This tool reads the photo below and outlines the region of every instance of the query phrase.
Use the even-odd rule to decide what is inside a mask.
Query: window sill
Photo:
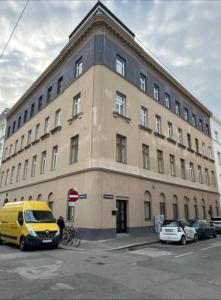
[[[165,135],[162,134],[155,131],[154,130],[154,135],[163,139],[165,139]]]
[[[45,140],[44,139],[49,137],[50,135],[50,133],[47,133],[43,134],[40,138],[41,140]]]
[[[126,165],[127,165],[127,162],[118,161],[118,160],[115,162],[120,163]]]
[[[174,138],[169,138],[168,136],[167,141],[174,144],[178,143],[175,141],[177,140],[172,139]]]
[[[40,139],[39,138],[37,139],[31,143],[33,144],[31,145],[34,145],[40,142]]]
[[[202,154],[199,152],[195,152],[196,155],[200,157],[202,157]]]
[[[62,126],[58,125],[60,126],[57,126],[50,131],[52,135],[58,131],[60,131],[62,128]]]
[[[177,142],[178,146],[184,149],[186,149],[186,146],[183,144],[178,142],[178,144]]]
[[[150,133],[152,133],[153,130],[150,128],[141,124],[139,124],[139,128]]]
[[[11,157],[15,157],[17,154],[18,153],[14,153]]]
[[[77,119],[81,119],[83,114],[83,112],[81,112],[73,116],[71,117],[73,118],[68,119],[68,122],[70,126],[74,120]]]
[[[2,163],[5,163],[6,161],[6,159],[4,159],[3,158]]]
[[[196,152],[191,148],[187,148],[188,151],[192,153]]]
[[[31,144],[29,144],[24,147],[25,150],[31,147]]]
[[[209,158],[210,161],[214,163],[216,161],[212,158]]]
[[[25,149],[20,149],[18,152],[18,154],[22,153],[24,150]]]
[[[131,122],[131,118],[128,117],[124,115],[120,114],[116,111],[113,111],[113,116],[115,117],[119,117],[125,120],[126,120],[127,123],[130,123]]]
[[[207,156],[203,155],[203,158],[207,160],[209,159]]]
[[[7,161],[11,159],[11,156],[10,156],[6,158],[6,162]]]

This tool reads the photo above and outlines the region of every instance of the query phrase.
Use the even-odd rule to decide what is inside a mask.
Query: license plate
[[[53,241],[50,239],[48,240],[42,240],[42,243],[51,243]]]
[[[165,229],[166,232],[173,232],[173,229]]]

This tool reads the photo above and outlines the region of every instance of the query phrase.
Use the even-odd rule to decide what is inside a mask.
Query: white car
[[[170,241],[173,242],[180,242],[180,244],[185,245],[187,241],[192,241],[197,242],[198,238],[196,231],[193,227],[190,227],[190,224],[185,220],[164,220],[164,221],[161,227],[160,236],[160,241],[163,243]]]

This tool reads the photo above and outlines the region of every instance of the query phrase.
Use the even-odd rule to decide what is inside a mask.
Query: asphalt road
[[[81,251],[73,251],[60,249],[56,250],[36,250],[23,253],[15,247],[7,245],[0,246],[0,299],[62,299],[143,299],[221,299],[221,235],[216,239],[211,239],[181,246],[174,244],[154,244],[136,249],[112,252],[99,250]]]

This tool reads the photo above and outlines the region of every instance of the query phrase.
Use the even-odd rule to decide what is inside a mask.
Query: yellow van
[[[60,240],[60,232],[52,213],[49,207],[45,202],[37,201],[23,201],[21,202],[13,202],[5,204],[5,206],[0,209],[0,244],[3,241],[19,245],[22,251],[26,250],[28,247],[44,245],[49,245],[54,248],[57,248]]]

